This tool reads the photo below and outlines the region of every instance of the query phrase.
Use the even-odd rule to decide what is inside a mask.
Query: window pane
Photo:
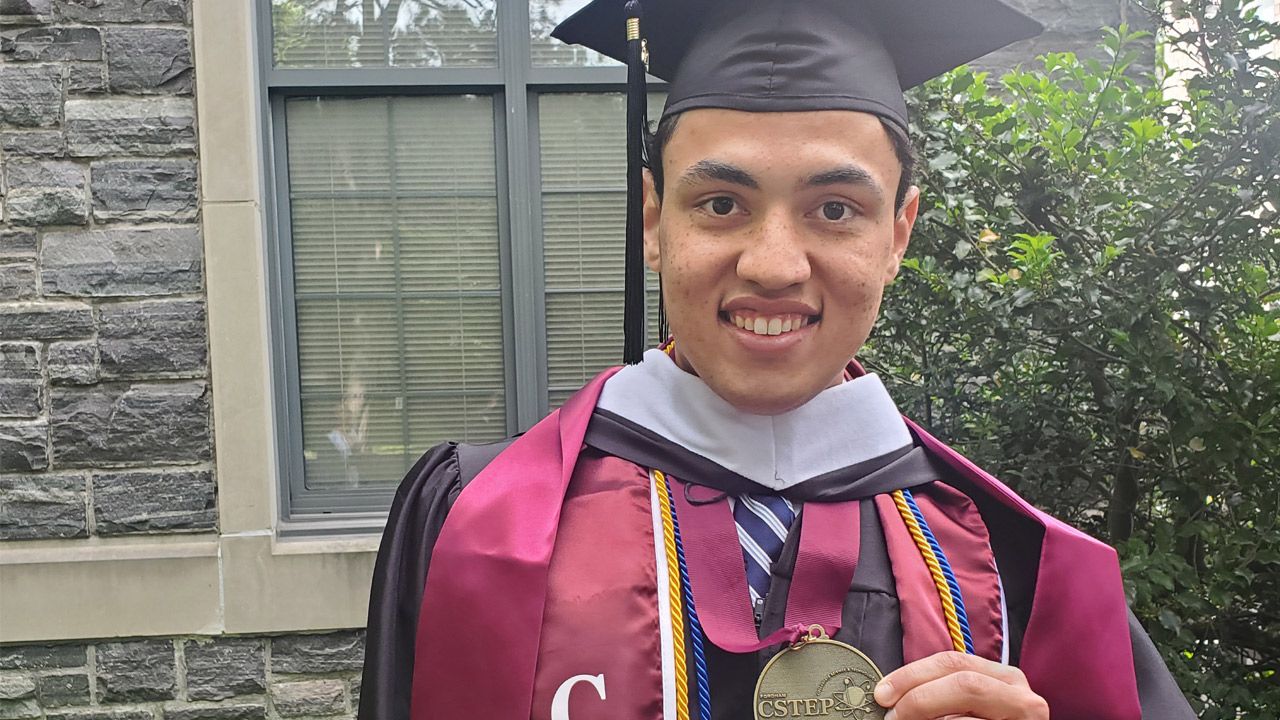
[[[619,65],[620,63],[596,52],[577,45],[569,45],[550,37],[551,30],[562,21],[587,4],[590,0],[529,0],[532,62],[536,66],[574,66]]]
[[[274,62],[277,68],[419,67],[493,67],[497,65],[496,0],[272,0]]]
[[[287,133],[299,372],[306,488],[393,486],[423,450],[446,439],[489,440],[504,436],[506,428],[493,105],[490,97],[290,98],[285,105]]]
[[[539,99],[545,285],[546,289],[547,357],[549,399],[554,407],[598,371],[621,360],[623,337],[622,329],[625,209],[625,97],[619,94],[543,94]],[[647,273],[650,342],[657,344],[657,275]],[[655,118],[661,110],[662,96],[650,96],[650,110]]]

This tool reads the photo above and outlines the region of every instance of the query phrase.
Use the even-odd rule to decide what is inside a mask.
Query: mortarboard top
[[[997,0],[641,0],[643,11],[641,32],[648,44],[649,74],[670,83],[665,116],[693,108],[710,107],[763,112],[843,109],[870,112],[906,128],[906,108],[901,92],[1006,45],[1041,33],[1041,24]],[[558,26],[552,36],[568,43],[582,45],[626,63],[625,0],[594,0]]]
[[[906,134],[907,112],[903,91],[1011,43],[1038,35],[1042,25],[998,0],[594,0],[556,27],[551,36],[567,43],[582,45],[628,64],[628,171],[626,343],[623,360],[637,363],[643,351],[643,275],[640,183],[644,126],[644,71],[640,58],[647,45],[648,73],[669,83],[664,117],[695,108],[717,108],[757,112],[851,110],[875,114]]]

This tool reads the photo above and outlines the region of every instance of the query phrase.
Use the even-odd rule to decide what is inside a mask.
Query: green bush
[[[1162,58],[1184,54],[1197,64],[1179,95],[1150,34],[1108,30],[1097,60],[1049,53],[1036,70],[1012,72],[997,81],[964,68],[930,84],[914,96],[915,137],[923,158],[921,218],[904,271],[885,301],[882,325],[865,359],[894,386],[908,412],[956,444],[1038,505],[1118,547],[1132,605],[1202,718],[1276,718],[1280,712],[1280,311],[1280,63],[1260,53],[1280,32],[1234,3],[1200,1],[1179,10],[1199,23],[1193,33],[1167,28]]]

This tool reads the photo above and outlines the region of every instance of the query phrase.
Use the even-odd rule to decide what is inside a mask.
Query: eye
[[[737,203],[733,198],[726,196],[719,196],[710,199],[702,203],[701,207],[712,214],[717,216],[724,217],[733,214],[737,207]]]
[[[821,208],[822,215],[826,220],[835,222],[852,218],[854,211],[852,207],[846,203],[835,201],[828,201],[823,204]]]

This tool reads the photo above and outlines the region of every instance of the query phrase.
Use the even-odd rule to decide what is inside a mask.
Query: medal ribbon
[[[690,486],[669,476],[679,485],[671,492],[681,521],[690,579],[705,634],[716,646],[733,653],[753,652],[781,642],[795,643],[808,634],[810,626],[819,625],[832,637],[842,624],[842,608],[856,568],[860,539],[859,501],[805,504],[801,513],[800,545],[787,600],[784,627],[761,640],[757,631],[750,602],[746,574],[732,514],[726,501],[694,505],[687,496]]]

